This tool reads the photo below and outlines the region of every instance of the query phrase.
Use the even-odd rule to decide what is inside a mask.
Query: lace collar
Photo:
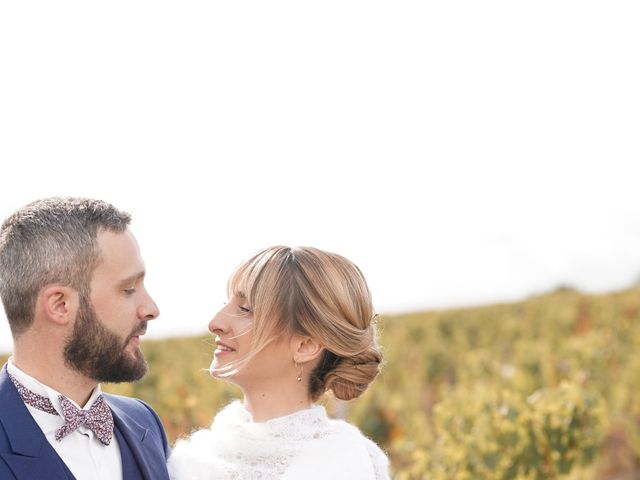
[[[247,435],[254,436],[264,439],[278,439],[280,442],[283,438],[290,441],[298,441],[313,438],[318,438],[321,433],[330,433],[330,421],[324,407],[316,405],[310,408],[301,410],[285,416],[279,417],[262,422],[254,422],[250,413],[244,407],[240,401],[234,401],[218,413],[215,417],[211,428],[234,429]]]

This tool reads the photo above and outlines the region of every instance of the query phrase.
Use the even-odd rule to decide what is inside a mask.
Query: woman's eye
[[[249,308],[241,306],[239,306],[239,309],[244,313],[251,313],[251,310]]]
[[[133,295],[131,294],[135,293],[135,288],[126,288],[128,289],[124,289],[124,292],[128,295]]]

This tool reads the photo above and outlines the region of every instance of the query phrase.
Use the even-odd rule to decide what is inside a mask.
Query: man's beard
[[[140,350],[136,349],[133,357],[124,350],[133,337],[145,331],[147,322],[143,320],[123,342],[116,334],[108,330],[99,320],[87,295],[81,292],[79,309],[72,334],[64,349],[65,362],[75,370],[92,379],[99,382],[111,382],[118,383],[138,380],[144,376],[147,371],[148,366]]]

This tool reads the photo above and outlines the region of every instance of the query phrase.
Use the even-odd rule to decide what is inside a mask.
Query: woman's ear
[[[309,337],[294,336],[292,340],[293,360],[297,363],[305,363],[317,359],[324,350],[324,346],[313,338]]]
[[[39,296],[39,306],[43,317],[47,320],[61,326],[67,325],[75,319],[79,306],[79,297],[78,293],[75,289],[65,286],[57,284],[53,284],[45,287],[41,292]]]

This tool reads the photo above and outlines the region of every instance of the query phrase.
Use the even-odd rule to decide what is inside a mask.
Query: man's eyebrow
[[[123,285],[130,284],[135,282],[145,277],[145,271],[141,271],[134,274],[120,281],[120,284]]]

